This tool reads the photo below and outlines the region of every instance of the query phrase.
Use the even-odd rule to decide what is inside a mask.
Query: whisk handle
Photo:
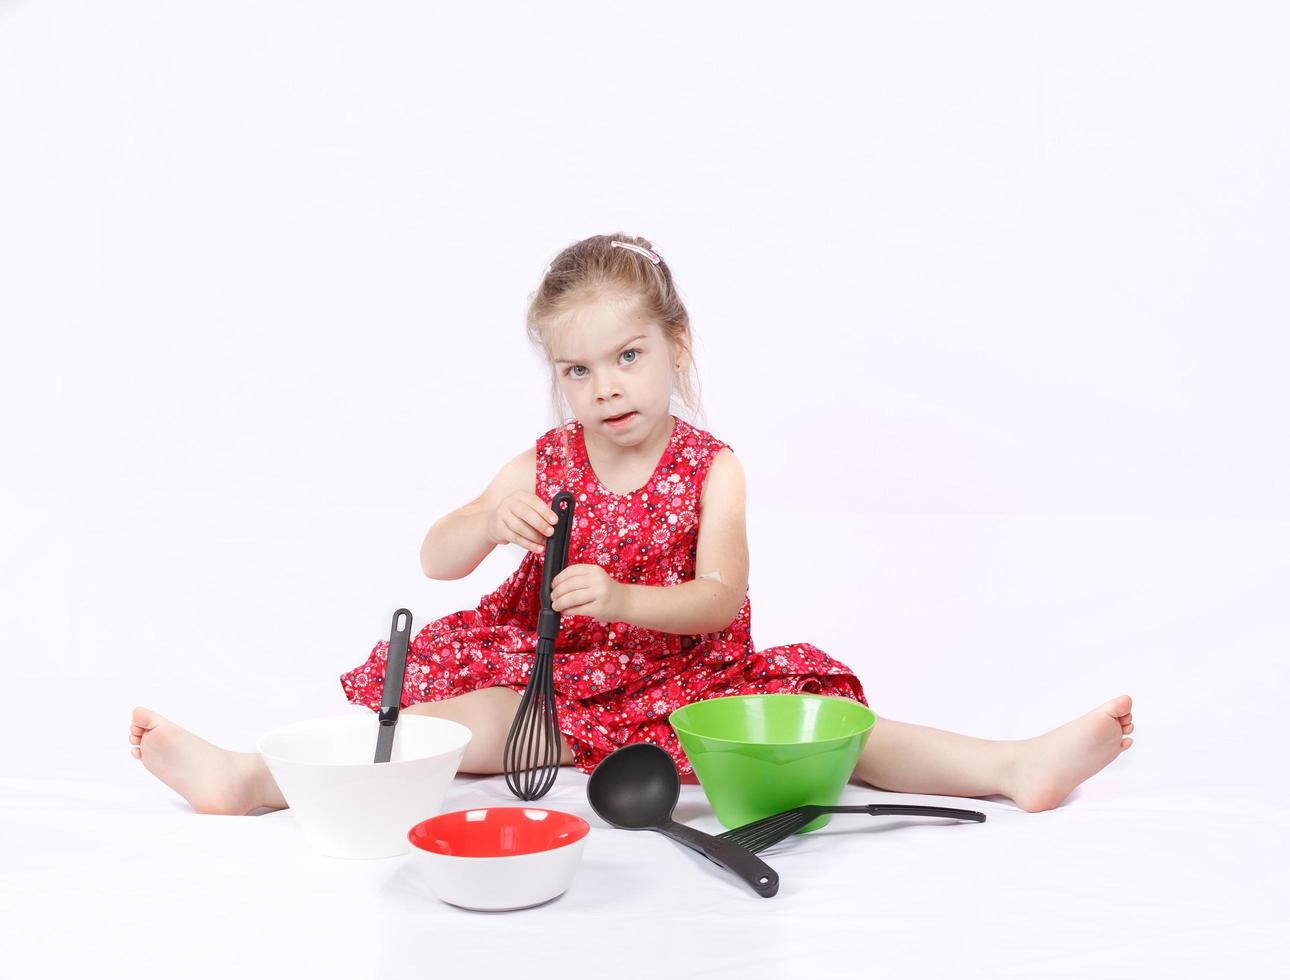
[[[558,632],[561,616],[560,612],[549,609],[542,609],[539,614],[537,626],[537,631],[540,639],[554,640]]]
[[[570,491],[561,490],[552,498],[550,506],[557,516],[557,522],[552,534],[546,539],[540,594],[541,607],[544,612],[552,611],[550,593],[553,580],[565,567],[567,560],[567,549],[571,523],[574,511],[575,497]],[[558,626],[558,613],[556,620]]]

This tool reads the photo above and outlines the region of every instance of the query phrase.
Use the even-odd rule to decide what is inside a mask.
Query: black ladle
[[[621,829],[657,831],[696,851],[740,877],[763,897],[772,898],[778,891],[779,875],[752,852],[730,841],[719,839],[673,820],[672,813],[679,799],[681,782],[675,763],[667,752],[652,743],[635,743],[614,751],[598,765],[588,781],[587,794],[592,809],[606,822]]]

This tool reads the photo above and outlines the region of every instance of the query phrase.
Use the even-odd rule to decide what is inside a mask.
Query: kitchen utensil
[[[720,823],[731,829],[797,806],[811,804],[826,806],[838,803],[877,718],[868,707],[852,699],[833,696],[776,693],[772,694],[721,697],[690,703],[670,713],[669,720]],[[805,829],[814,830],[826,824],[830,817],[825,813]]]
[[[290,813],[311,845],[326,855],[348,858],[380,858],[408,852],[407,829],[440,809],[471,738],[470,728],[450,720],[412,714],[401,717],[395,733],[390,762],[373,764],[374,713],[364,710],[362,714],[325,717],[282,726],[259,737],[257,747],[290,808]]]
[[[401,703],[412,614],[406,608],[399,608],[392,617],[390,641],[388,647],[381,708],[378,716],[379,724],[374,763],[389,763]]]
[[[488,807],[441,814],[420,822],[406,834],[412,846],[413,866],[436,896],[450,904],[469,909],[495,911],[521,909],[546,902],[567,890],[577,870],[590,828],[583,818],[559,811],[524,807]]]
[[[696,851],[740,877],[763,897],[772,898],[778,891],[779,875],[751,852],[732,842],[724,841],[673,820],[672,813],[679,799],[680,781],[678,770],[668,753],[652,743],[634,743],[619,749],[602,760],[590,777],[587,787],[588,800],[596,813],[609,824],[625,830],[650,830],[661,833]]]
[[[821,814],[864,813],[875,816],[896,815],[924,816],[984,822],[987,817],[982,812],[964,809],[919,805],[871,804],[870,805],[800,806],[716,835],[719,839],[730,840],[755,852],[766,849],[800,831]]]
[[[546,794],[554,783],[560,766],[561,740],[554,689],[553,670],[554,646],[560,623],[560,613],[551,608],[551,582],[565,568],[569,535],[574,511],[574,495],[563,489],[552,498],[551,507],[557,516],[557,523],[545,546],[540,594],[541,607],[537,625],[538,637],[534,662],[504,746],[503,763],[506,781],[512,793],[522,800],[535,800]]]

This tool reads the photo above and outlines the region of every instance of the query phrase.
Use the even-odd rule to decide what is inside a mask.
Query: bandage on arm
[[[718,582],[722,582],[721,576],[719,572],[714,570],[715,571],[708,572],[698,576],[696,580],[710,579]]]

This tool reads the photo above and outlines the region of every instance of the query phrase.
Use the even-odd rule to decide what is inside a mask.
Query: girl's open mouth
[[[629,423],[635,416],[637,412],[630,412],[620,416],[606,420],[606,424],[612,427],[621,427]]]

